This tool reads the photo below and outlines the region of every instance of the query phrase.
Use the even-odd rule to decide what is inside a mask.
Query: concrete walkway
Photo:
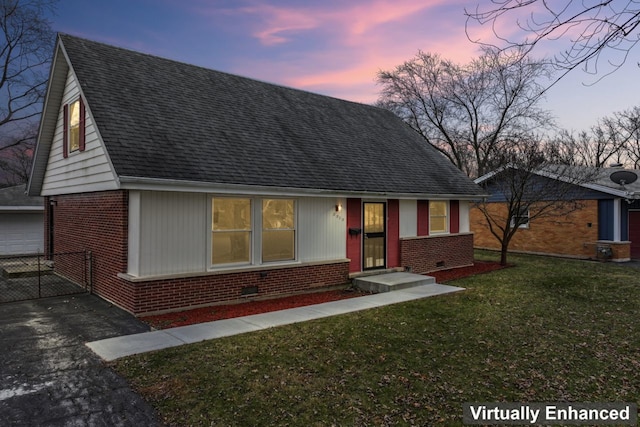
[[[110,361],[123,357],[156,350],[249,332],[300,322],[332,316],[449,293],[464,290],[464,288],[438,284],[427,284],[406,289],[341,300],[314,305],[242,317],[223,320],[111,338],[90,342],[85,344],[104,360]]]

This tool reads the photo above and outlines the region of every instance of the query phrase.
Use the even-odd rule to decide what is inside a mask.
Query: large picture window
[[[251,233],[252,229],[251,214],[251,200],[240,198],[219,198],[215,197],[212,203],[212,265],[247,263],[251,262]]]
[[[262,202],[262,261],[267,262],[291,260],[295,260],[295,204],[294,200],[286,199],[264,199]]]
[[[429,201],[429,234],[435,234],[444,233],[448,232],[448,203],[445,201]]]

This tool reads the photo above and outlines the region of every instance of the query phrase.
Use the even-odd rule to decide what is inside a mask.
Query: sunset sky
[[[377,99],[380,88],[374,83],[378,70],[389,70],[411,58],[420,50],[436,53],[463,64],[478,55],[478,46],[468,40],[465,31],[464,7],[473,8],[477,2],[469,0],[178,0],[61,0],[52,21],[54,30],[180,61],[358,102],[372,103]],[[550,91],[545,107],[552,112],[563,127],[576,130],[589,128],[600,117],[640,104],[637,81],[640,72],[637,51],[631,54],[626,64],[611,76],[592,86],[595,78],[576,70]],[[473,37],[489,40],[492,30],[475,26]],[[538,52],[547,56],[554,52]]]

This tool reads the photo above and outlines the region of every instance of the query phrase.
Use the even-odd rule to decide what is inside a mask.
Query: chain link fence
[[[57,253],[46,258],[42,255],[0,257],[0,303],[91,292],[92,257],[90,252],[79,252]]]

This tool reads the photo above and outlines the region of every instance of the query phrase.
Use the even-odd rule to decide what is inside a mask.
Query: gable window
[[[214,197],[212,204],[212,265],[218,265],[244,263],[249,263],[251,260],[251,235],[252,231],[251,212],[251,200],[242,198],[220,198]]]
[[[78,99],[70,104],[69,105],[69,135],[68,139],[69,151],[71,152],[79,150],[80,120],[80,103]]]
[[[63,135],[64,142],[63,147],[63,157],[67,157],[72,152],[85,150],[85,107],[81,98],[76,99],[76,100],[64,105],[63,112]]]
[[[444,201],[429,201],[429,234],[439,234],[448,232],[448,202]]]
[[[517,214],[512,217],[510,227],[512,228],[516,227],[516,224],[518,224],[518,228],[529,228],[529,221],[530,219],[529,210],[525,208],[526,209],[520,209],[520,210]]]
[[[262,202],[262,261],[267,262],[293,260],[295,259],[295,204],[294,200],[288,199],[264,199]]]

